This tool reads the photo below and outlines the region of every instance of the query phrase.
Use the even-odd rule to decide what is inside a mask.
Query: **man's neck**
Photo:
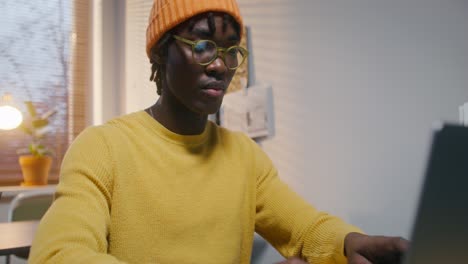
[[[173,132],[182,135],[197,135],[202,134],[204,130],[207,122],[207,116],[194,113],[185,107],[178,103],[174,103],[164,102],[163,97],[160,97],[156,103],[150,107],[149,112],[152,117],[168,129]]]

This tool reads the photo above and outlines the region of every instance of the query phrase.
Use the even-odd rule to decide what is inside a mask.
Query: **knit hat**
[[[147,42],[146,47],[146,51],[149,58],[151,49],[155,45],[164,34],[176,26],[196,15],[209,11],[226,13],[230,15],[240,24],[241,34],[242,36],[243,27],[243,23],[236,0],[154,0],[149,19],[146,35]]]

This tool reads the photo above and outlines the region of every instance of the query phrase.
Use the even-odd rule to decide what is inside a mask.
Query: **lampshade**
[[[0,104],[0,129],[5,130],[9,130],[13,129],[17,127],[22,123],[23,119],[22,113],[16,108],[12,105],[12,98],[10,94],[6,93],[2,98]]]

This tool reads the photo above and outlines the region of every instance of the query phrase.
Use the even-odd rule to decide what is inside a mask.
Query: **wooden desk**
[[[0,255],[21,254],[29,253],[30,248],[36,231],[39,223],[39,221],[20,221],[14,222],[0,223]]]

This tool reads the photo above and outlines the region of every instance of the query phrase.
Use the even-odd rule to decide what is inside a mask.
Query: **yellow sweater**
[[[343,240],[347,233],[359,230],[342,222],[337,218],[315,210],[280,181],[272,162],[252,140],[240,133],[231,132],[209,122],[202,135],[184,136],[173,133],[154,120],[144,110],[112,120],[104,125],[86,129],[73,143],[64,159],[55,202],[42,220],[31,249],[30,263],[204,263],[228,264],[249,263],[252,247],[254,230],[263,236],[285,256],[302,256],[313,264],[336,263],[347,263],[343,253]]]

